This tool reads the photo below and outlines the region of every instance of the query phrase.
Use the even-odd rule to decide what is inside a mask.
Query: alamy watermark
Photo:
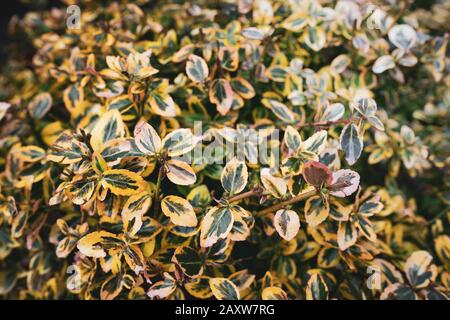
[[[68,29],[80,29],[81,27],[80,16],[81,18],[81,10],[79,6],[75,5],[69,5],[71,6],[67,7],[66,14],[66,25]]]

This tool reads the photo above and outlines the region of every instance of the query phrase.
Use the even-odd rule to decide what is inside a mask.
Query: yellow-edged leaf
[[[123,196],[127,196],[139,193],[143,190],[145,186],[145,182],[140,175],[125,169],[112,169],[104,172],[102,176],[101,183],[103,187],[110,190],[114,194]]]
[[[193,208],[189,201],[177,196],[170,195],[165,197],[161,202],[161,208],[163,212],[166,216],[170,218],[171,222],[176,225],[188,227],[193,227],[197,225],[197,218]]]

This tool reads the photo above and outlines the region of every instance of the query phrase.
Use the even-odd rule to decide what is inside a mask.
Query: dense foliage
[[[449,189],[449,143],[450,71],[447,50],[450,3],[436,3],[427,11],[411,1],[319,0],[75,1],[65,0],[58,7],[28,13],[12,19],[8,28],[13,37],[0,79],[0,249],[0,297],[27,299],[384,299],[447,299],[450,286]],[[68,5],[76,3],[80,8],[80,20],[65,11]]]

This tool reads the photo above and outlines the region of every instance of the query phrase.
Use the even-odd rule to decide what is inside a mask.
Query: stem
[[[140,116],[142,116],[144,113],[145,106],[147,99],[148,95],[149,81],[151,78],[147,78],[145,81],[145,88],[144,95],[142,99],[139,104],[139,109],[138,111]]]
[[[229,203],[235,202],[249,197],[256,196],[260,194],[260,192],[256,190],[252,190],[230,197],[228,200]]]
[[[165,172],[164,167],[162,164],[159,170],[156,186],[156,188],[154,198],[154,217],[158,217],[157,216],[159,209],[159,200],[160,188],[163,177]]]
[[[288,200],[284,201],[272,206],[262,210],[256,213],[257,216],[263,216],[283,208],[288,205],[293,204],[308,198],[316,194],[316,190],[314,189],[312,190],[307,190],[292,198]]]

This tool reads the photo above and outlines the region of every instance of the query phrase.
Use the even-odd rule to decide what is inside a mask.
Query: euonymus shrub
[[[0,295],[4,298],[39,299],[404,299],[446,299],[450,285],[449,190],[449,134],[450,78],[447,51],[449,3],[435,4],[430,12],[419,8],[413,1],[286,1],[282,0],[194,1],[76,1],[80,7],[79,25],[68,28],[66,10],[71,1],[64,1],[56,8],[31,12],[11,20],[9,29],[13,37],[0,81],[0,212]]]

